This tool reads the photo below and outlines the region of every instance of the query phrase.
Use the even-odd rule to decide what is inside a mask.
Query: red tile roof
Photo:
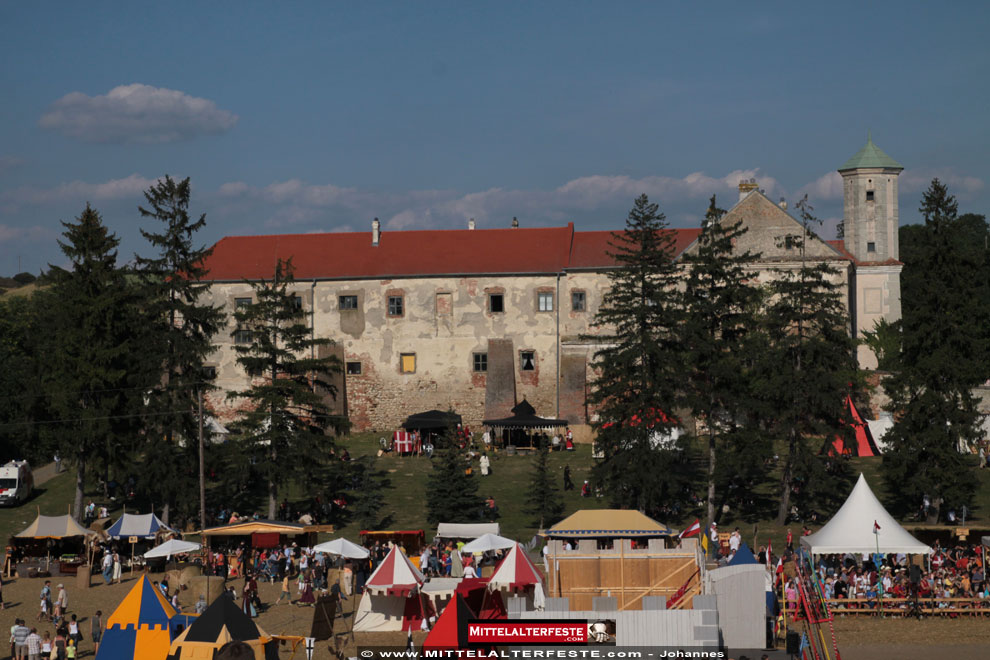
[[[614,266],[615,262],[608,254],[612,231],[575,232],[571,223],[564,227],[467,230],[382,231],[378,247],[372,245],[370,232],[273,235],[225,237],[218,242],[206,262],[207,275],[203,279],[225,281],[253,280],[271,277],[277,258],[292,258],[296,279],[386,279],[410,276],[557,273],[569,268],[598,268]],[[697,238],[701,229],[674,229],[676,253],[680,253]]]

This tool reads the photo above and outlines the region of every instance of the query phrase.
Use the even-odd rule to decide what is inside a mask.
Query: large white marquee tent
[[[858,481],[845,502],[828,523],[816,533],[801,538],[800,543],[813,555],[848,553],[879,553],[931,554],[931,548],[913,537],[887,512],[868,485],[864,476],[860,474]]]

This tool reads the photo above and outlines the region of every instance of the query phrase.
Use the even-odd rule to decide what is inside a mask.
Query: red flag
[[[696,521],[692,525],[685,529],[679,534],[678,538],[686,538],[696,536],[700,533],[700,519],[696,519]]]
[[[873,529],[874,533],[877,533],[881,528],[876,520],[875,519]]]

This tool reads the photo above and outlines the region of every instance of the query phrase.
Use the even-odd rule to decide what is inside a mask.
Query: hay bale
[[[193,579],[202,575],[202,570],[200,566],[187,566],[181,570],[179,581],[180,586],[188,588]]]
[[[218,576],[193,576],[188,583],[187,588],[193,602],[197,601],[200,595],[206,596],[208,604],[212,602],[225,591],[225,582],[223,578]]]

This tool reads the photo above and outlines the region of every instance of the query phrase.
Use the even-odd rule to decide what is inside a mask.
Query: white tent
[[[845,502],[828,523],[816,533],[801,538],[800,543],[814,555],[852,552],[857,553],[885,553],[930,554],[933,550],[909,534],[886,510],[869,487],[864,476],[860,474],[858,481]]]
[[[360,559],[367,558],[370,554],[368,550],[343,538],[339,538],[314,546],[313,551],[340,556],[345,558]]]
[[[881,452],[886,451],[886,442],[884,439],[886,435],[894,425],[894,421],[889,413],[881,413],[880,418],[876,420],[865,420],[876,445]]]
[[[500,531],[500,527],[498,523],[481,523],[469,524],[447,523],[438,523],[437,536],[441,538],[467,538],[474,539],[486,534],[491,534],[498,535]]]
[[[516,542],[510,539],[493,534],[486,533],[463,546],[462,552],[476,553],[502,549],[508,549],[515,546]]]
[[[199,551],[201,548],[201,544],[176,539],[172,539],[150,550],[144,554],[145,559],[164,557],[168,558],[174,555]]]

